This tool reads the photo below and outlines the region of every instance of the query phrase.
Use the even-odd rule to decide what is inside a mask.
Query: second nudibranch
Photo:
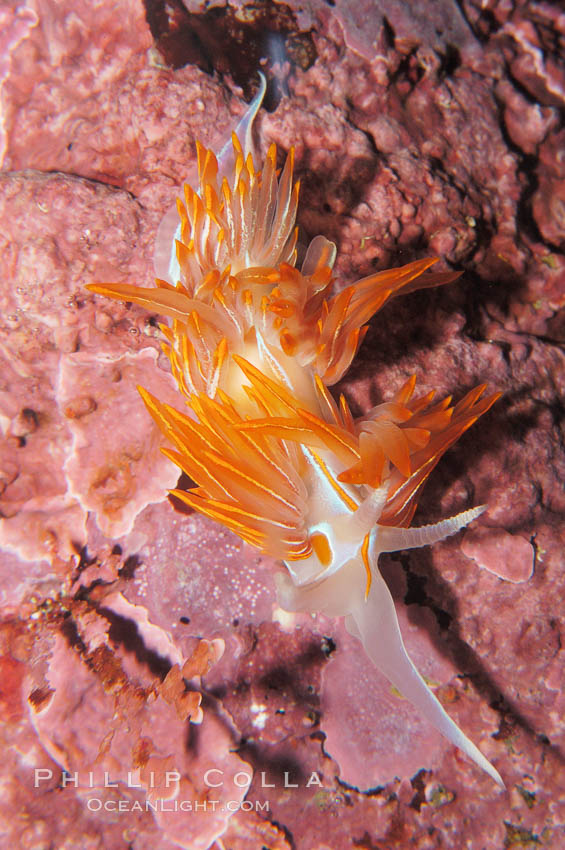
[[[379,553],[428,545],[457,532],[483,511],[480,506],[428,527],[410,528],[419,491],[442,454],[492,405],[498,395],[484,396],[484,386],[477,387],[453,406],[450,397],[435,403],[433,392],[417,395],[414,375],[389,399],[355,420],[343,395],[336,402],[327,388],[342,378],[360,345],[372,315],[394,296],[451,282],[458,274],[428,272],[435,259],[419,260],[402,267],[373,274],[332,294],[335,245],[320,235],[310,243],[299,271],[296,265],[298,184],[293,181],[293,151],[279,174],[273,144],[260,171],[234,133],[232,166],[221,168],[213,152],[198,145],[198,191],[185,184],[184,199],[178,201],[179,230],[175,245],[178,281],[157,280],[157,288],[148,289],[125,284],[98,284],[88,287],[99,294],[136,303],[172,320],[161,327],[175,380],[184,399],[184,410],[177,410],[139,389],[149,410],[174,447],[163,452],[197,484],[190,491],[173,490],[181,501],[228,527],[248,543],[283,562],[286,569],[277,575],[279,602],[285,610],[319,612],[332,616],[345,616],[348,630],[361,640],[369,657],[405,697],[411,700],[440,731],[502,785],[498,772],[450,718],[409,659],[400,633],[393,600],[377,566]]]

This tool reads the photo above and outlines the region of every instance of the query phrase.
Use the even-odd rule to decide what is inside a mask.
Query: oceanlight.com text
[[[153,800],[138,801],[128,800],[103,800],[96,797],[87,799],[87,807],[89,811],[94,813],[102,811],[123,813],[130,812],[145,812],[149,811],[161,813],[170,812],[191,812],[195,813],[225,811],[233,812],[240,811],[270,811],[269,801],[231,800],[226,801],[212,800],[197,801],[191,800],[168,800],[160,798]]]

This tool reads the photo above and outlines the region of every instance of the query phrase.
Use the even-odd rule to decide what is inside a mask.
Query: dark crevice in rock
[[[304,32],[299,29],[294,13],[287,5],[260,0],[238,8],[233,8],[228,4],[222,7],[214,7],[198,14],[189,12],[179,0],[144,0],[147,20],[157,48],[165,63],[175,69],[191,64],[210,74],[228,75],[242,88],[247,99],[251,99],[256,89],[258,71],[262,71],[268,80],[264,106],[270,111],[274,110],[283,96],[288,94],[287,81],[293,67],[309,68],[318,57],[311,31]]]
[[[164,679],[171,667],[171,662],[146,646],[135,622],[118,614],[109,608],[100,607],[97,612],[111,624],[108,633],[109,640],[122,646],[125,651],[133,653],[139,662],[146,665],[154,676]]]
[[[453,619],[453,616],[436,604],[433,599],[429,596],[426,589],[427,581],[426,577],[415,573],[410,570],[409,563],[403,559],[401,559],[405,572],[407,586],[407,590],[403,600],[406,605],[416,604],[427,607],[431,610],[435,617],[441,630],[446,631],[449,627]]]
[[[485,45],[500,28],[500,26],[492,10],[487,8],[477,9],[474,5],[469,3],[465,0],[454,0],[468,26],[479,42]],[[471,12],[475,12],[473,17]]]
[[[118,571],[119,578],[123,578],[126,580],[130,580],[134,578],[135,572],[142,562],[139,555],[134,554],[127,557],[124,562],[122,567]]]

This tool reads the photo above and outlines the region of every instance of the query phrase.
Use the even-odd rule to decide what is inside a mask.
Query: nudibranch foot
[[[279,604],[285,611],[322,613],[330,617],[344,616],[347,630],[362,643],[366,653],[376,667],[405,698],[411,701],[433,726],[494,779],[499,786],[505,787],[499,773],[449,716],[415,667],[404,646],[392,596],[378,568],[378,557],[381,552],[411,548],[432,544],[455,533],[481,514],[485,508],[481,505],[434,525],[408,529],[377,526],[370,534],[369,557],[372,579],[370,589],[366,597],[361,591],[365,569],[358,547],[351,546],[349,558],[340,570],[303,585],[297,585],[285,571],[276,575]]]
[[[407,653],[401,635],[393,599],[387,586],[379,571],[375,569],[373,575],[373,584],[368,599],[357,598],[356,603],[345,619],[347,631],[361,640],[367,654],[373,663],[402,695],[413,703],[416,707],[442,734],[488,774],[501,788],[505,786],[500,774],[450,717],[417,670]]]

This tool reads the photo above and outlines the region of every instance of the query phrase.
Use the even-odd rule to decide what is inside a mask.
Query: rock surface
[[[177,846],[288,849],[503,847],[562,847],[565,843],[563,644],[565,297],[563,132],[559,124],[565,89],[563,12],[553,3],[407,3],[288,2],[270,20],[271,41],[261,40],[262,4],[207,4],[225,39],[215,52],[197,36],[208,23],[199,4],[130,0],[97,5],[31,0],[24,7],[9,2],[1,8],[0,249],[0,511],[0,647],[3,762],[0,833],[7,846],[173,850]],[[488,510],[473,529],[436,547],[381,558],[409,651],[447,709],[503,775],[506,793],[438,737],[372,669],[340,622],[288,615],[276,607],[273,576],[278,567],[202,516],[182,514],[164,500],[177,475],[158,452],[159,439],[134,390],[138,382],[173,404],[176,394],[159,349],[158,317],[87,294],[83,284],[104,279],[150,285],[156,227],[193,165],[196,138],[219,149],[245,109],[236,68],[242,48],[234,33],[254,44],[248,56],[266,55],[270,112],[261,109],[256,127],[258,148],[295,146],[301,189],[301,242],[320,232],[338,242],[338,286],[381,268],[432,254],[466,273],[456,284],[397,299],[378,315],[342,387],[358,414],[388,396],[413,372],[421,389],[457,396],[484,380],[504,397],[442,460],[422,494],[416,525],[486,502]],[[133,810],[152,799],[149,781],[128,783],[128,770],[181,771],[180,799],[221,801],[195,814]],[[88,807],[93,791],[65,779],[61,769],[87,775],[96,759],[118,788],[93,780],[101,811]],[[202,778],[209,767],[224,771],[223,786],[209,788]],[[199,646],[213,646],[208,662],[185,667]],[[451,22],[442,31],[433,15]]]

